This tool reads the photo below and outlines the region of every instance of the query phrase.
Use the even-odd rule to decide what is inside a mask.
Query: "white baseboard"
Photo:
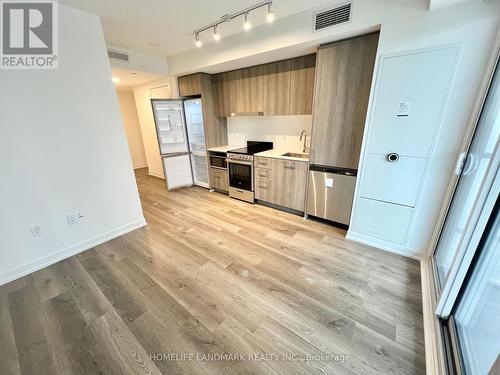
[[[424,254],[424,252],[420,253],[417,252],[413,249],[400,245],[392,243],[369,236],[355,232],[349,229],[346,236],[347,239],[377,248],[378,249],[386,251],[407,257],[413,259],[421,261]]]
[[[147,225],[146,220],[143,218],[136,221],[119,227],[90,239],[68,247],[45,256],[18,267],[9,270],[0,274],[0,285],[2,285],[51,265],[110,240]]]

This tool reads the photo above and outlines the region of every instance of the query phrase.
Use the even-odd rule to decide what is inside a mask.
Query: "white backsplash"
[[[303,141],[300,141],[300,134],[302,130],[306,130],[307,134],[307,145],[309,148],[312,123],[312,115],[304,115],[302,116],[256,116],[252,117],[248,116],[229,117],[227,120],[228,134],[228,145],[240,145],[244,146],[248,140],[253,141],[270,141],[274,143],[274,149],[282,150],[285,152],[302,152],[303,148]]]

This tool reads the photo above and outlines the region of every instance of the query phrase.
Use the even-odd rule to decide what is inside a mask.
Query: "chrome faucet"
[[[302,130],[299,141],[302,141],[303,136],[304,138],[303,151],[301,152],[306,153],[307,151],[307,135],[306,130]]]

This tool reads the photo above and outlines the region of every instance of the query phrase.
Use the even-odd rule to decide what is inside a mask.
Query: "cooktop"
[[[227,151],[230,153],[240,154],[253,155],[257,153],[273,149],[273,142],[251,141],[247,141],[247,147]]]

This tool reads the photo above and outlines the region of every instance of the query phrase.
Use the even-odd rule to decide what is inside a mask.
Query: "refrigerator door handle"
[[[190,152],[179,152],[177,153],[173,153],[161,154],[161,157],[164,158],[179,156],[183,155],[190,154]]]

